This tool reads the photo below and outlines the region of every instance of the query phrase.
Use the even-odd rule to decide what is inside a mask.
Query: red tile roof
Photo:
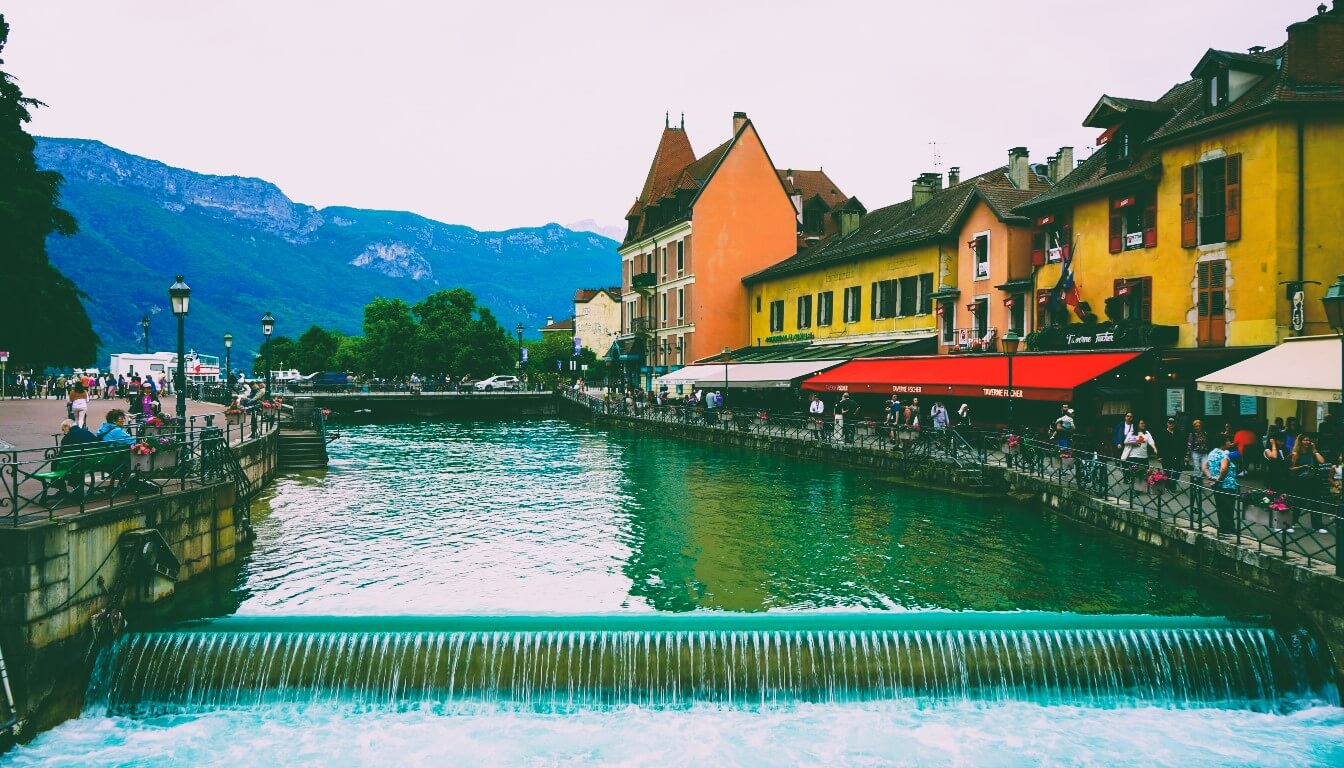
[[[619,303],[621,292],[620,286],[594,289],[584,288],[577,289],[572,300],[576,303],[585,303],[592,300],[600,293],[606,293],[615,301]]]
[[[542,332],[563,331],[574,331],[574,318],[570,318],[564,320],[556,321],[540,329]]]
[[[815,196],[820,196],[827,206],[833,209],[845,203],[848,198],[826,174],[823,170],[776,169],[780,178],[789,194],[800,193],[804,202]]]

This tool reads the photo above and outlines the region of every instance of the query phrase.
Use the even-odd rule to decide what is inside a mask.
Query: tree
[[[269,351],[269,360],[272,370],[283,370],[296,367],[294,362],[297,356],[298,345],[287,336],[272,336],[262,347],[260,351],[254,359],[254,375],[264,378],[266,375],[267,355]]]
[[[305,374],[335,369],[332,361],[339,347],[342,338],[340,334],[328,331],[316,325],[312,326],[300,336],[295,352],[293,367]]]
[[[75,284],[51,265],[46,250],[46,238],[52,234],[71,236],[78,230],[75,219],[59,206],[60,173],[37,170],[34,139],[22,127],[32,119],[28,109],[43,106],[39,101],[24,96],[10,74],[0,70],[0,282],[0,348],[11,352],[11,367],[84,366],[94,360],[99,342],[80,299],[82,294]],[[7,42],[9,26],[0,13],[0,53]]]
[[[417,366],[423,373],[447,372],[457,377],[467,372],[476,378],[513,370],[516,357],[516,348],[488,308],[478,305],[473,294],[462,287],[434,293],[414,306],[414,313],[420,321],[416,331]]]
[[[337,348],[331,357],[330,370],[337,371],[362,371],[366,370],[364,363],[364,337],[344,336],[339,339]]]
[[[411,315],[410,307],[401,299],[390,299],[379,297],[365,306],[363,327],[364,331],[363,358],[365,372],[383,377],[411,374],[417,335],[417,326]]]

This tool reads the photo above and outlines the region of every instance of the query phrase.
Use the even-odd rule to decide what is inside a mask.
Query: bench
[[[77,478],[80,488],[84,488],[84,477],[99,472],[115,476],[120,474],[129,464],[130,453],[126,446],[118,445],[89,445],[74,447],[53,459],[49,470],[35,473],[31,476],[43,484],[38,499],[39,503],[44,503],[52,486],[63,482],[68,478]]]

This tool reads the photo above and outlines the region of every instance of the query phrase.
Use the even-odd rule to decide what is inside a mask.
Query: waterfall
[[[140,715],[332,701],[360,708],[432,707],[451,712],[483,707],[554,713],[635,706],[664,709],[710,704],[744,708],[773,708],[801,702],[902,702],[922,707],[944,703],[1027,701],[1044,705],[1214,707],[1280,711],[1305,701],[1339,703],[1328,658],[1306,632],[1215,619],[1014,614],[810,614],[546,617],[312,617],[232,618],[166,630],[128,633],[101,654],[90,689],[89,705],[116,714]]]

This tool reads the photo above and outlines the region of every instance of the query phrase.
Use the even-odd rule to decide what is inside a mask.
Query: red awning
[[[808,379],[801,386],[809,390],[888,394],[905,393],[929,396],[983,397],[1010,397],[1007,387],[1007,358],[1003,355],[952,355],[886,359],[856,359]],[[1073,399],[1074,389],[1138,357],[1142,352],[1118,352],[1056,353],[1022,353],[1013,357],[1013,398],[1066,402]]]

